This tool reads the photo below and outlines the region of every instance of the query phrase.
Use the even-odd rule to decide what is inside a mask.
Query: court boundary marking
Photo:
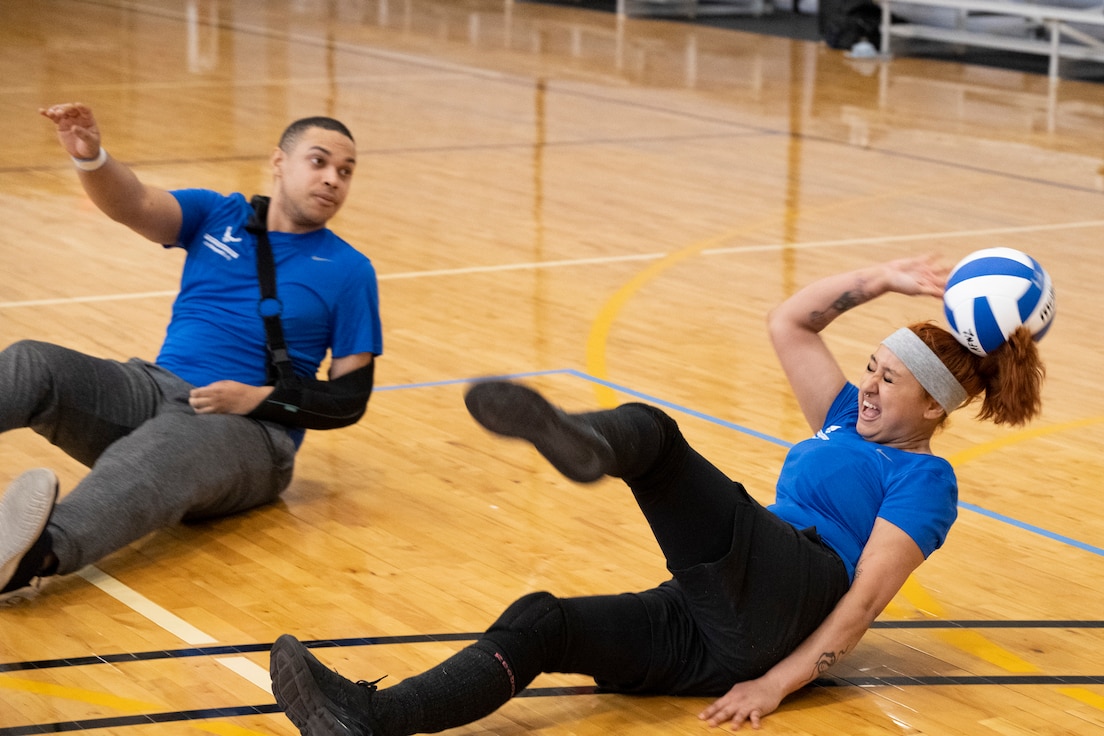
[[[1104,674],[1098,675],[966,675],[822,676],[805,687],[854,687],[1013,686],[1042,685],[1047,686],[1104,685]],[[0,736],[30,736],[34,734],[68,732],[175,722],[191,722],[280,713],[281,709],[273,702],[256,705],[227,706],[141,714],[133,714],[0,728]],[[238,654],[265,652],[270,650],[272,643],[228,645],[30,662],[0,664],[0,673],[102,664],[123,664],[132,662],[220,655],[230,652]],[[884,629],[989,628],[1073,628],[1104,629],[1104,620],[1001,621],[963,620],[959,621],[878,621],[872,628]],[[431,634],[312,640],[302,642],[310,649],[318,649],[452,641],[470,641],[478,639],[481,633]],[[518,693],[515,698],[616,694],[593,685],[577,686],[529,687]]]
[[[698,256],[724,256],[758,252],[804,251],[812,249],[985,237],[1090,228],[1104,228],[1104,219],[1089,220],[967,230],[913,233],[898,235],[874,236],[789,243],[780,242],[735,246],[721,246],[725,240],[734,238],[735,234],[725,233],[703,241],[693,255]],[[377,280],[386,281],[553,269],[637,262],[658,261],[682,254],[687,248],[661,252],[625,254],[613,256],[521,262],[378,274]],[[48,298],[17,301],[0,301],[0,310],[37,307],[175,297],[179,288],[168,290]]]
[[[187,659],[195,657],[213,657],[228,654],[251,654],[271,651],[272,641],[247,644],[227,644],[99,655],[5,663],[0,663],[0,674],[108,664],[126,664],[168,659]],[[978,619],[944,620],[923,619],[919,620],[877,620],[871,625],[871,630],[1008,629],[1104,629],[1104,619],[1071,620],[1067,619],[1017,620],[996,620]],[[311,649],[336,649],[367,646],[387,646],[405,644],[427,644],[477,640],[484,632],[452,632],[432,634],[391,635],[302,640],[303,645]],[[1042,675],[1042,679],[1067,681],[1065,677]],[[1101,679],[1102,676],[1073,676]],[[895,679],[874,677],[873,680],[890,680]],[[941,679],[954,679],[960,676],[948,676]]]

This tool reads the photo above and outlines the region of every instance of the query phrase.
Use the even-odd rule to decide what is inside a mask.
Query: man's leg
[[[81,463],[91,466],[105,448],[155,414],[162,398],[156,384],[137,362],[124,363],[93,357],[60,346],[25,339],[0,351],[0,432],[28,426]]]
[[[0,432],[28,426],[80,462],[91,466],[105,449],[156,413],[161,397],[160,390],[138,362],[124,363],[92,357],[66,348],[27,339],[0,351]],[[0,600],[21,597],[34,579],[53,573],[56,567],[50,534],[46,527],[57,493],[57,480],[50,471],[41,469],[26,472],[13,482],[0,503],[0,529],[4,537],[0,547]]]
[[[224,516],[273,501],[291,480],[295,448],[283,429],[235,415],[194,415],[188,410],[169,410],[148,421],[107,449],[82,481],[58,503],[47,528],[58,560],[57,573],[71,573],[154,531],[184,520]]]

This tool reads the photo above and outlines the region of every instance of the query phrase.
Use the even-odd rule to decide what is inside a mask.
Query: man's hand
[[[738,683],[725,694],[699,714],[699,718],[706,721],[711,726],[718,726],[727,723],[731,724],[732,730],[739,730],[745,722],[749,722],[753,729],[760,728],[762,718],[777,709],[784,695],[764,678],[758,679]]]
[[[79,159],[94,159],[99,155],[101,144],[101,135],[91,109],[80,103],[65,103],[39,109],[40,114],[54,122],[57,128],[58,139],[69,155]]]
[[[246,415],[258,407],[273,390],[272,386],[253,386],[230,380],[216,381],[206,386],[193,389],[190,393],[189,403],[197,414],[229,414]]]

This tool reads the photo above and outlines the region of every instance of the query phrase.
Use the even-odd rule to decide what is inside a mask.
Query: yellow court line
[[[1069,697],[1100,710],[1104,710],[1104,697],[1086,689],[1082,688],[1066,687],[1059,688],[1059,692]]]
[[[0,675],[0,688],[27,692],[44,696],[69,700],[81,703],[99,706],[123,713],[139,713],[164,710],[165,705],[146,702],[97,691]],[[262,733],[224,722],[201,723],[196,722],[185,724],[194,729],[224,736],[265,736]]]
[[[955,454],[948,459],[956,467],[990,453],[1035,439],[1097,424],[1104,422],[1104,416],[1096,416],[1049,426],[1029,428],[973,447]],[[1038,672],[1038,668],[1016,655],[994,644],[975,632],[963,631],[940,632],[940,637],[959,649],[1008,671],[1017,673]],[[945,618],[943,610],[938,601],[910,576],[900,591],[900,595],[922,613],[937,618]],[[1060,688],[1059,692],[1097,709],[1104,710],[1104,698],[1082,688]]]
[[[939,630],[939,638],[956,648],[986,662],[994,665],[1005,671],[1018,674],[1037,673],[1041,670],[1035,665],[1012,652],[993,642],[976,631],[964,629]]]
[[[207,724],[190,724],[192,728],[222,736],[269,736],[267,734],[231,724],[222,722]]]
[[[950,629],[938,631],[938,637],[959,650],[1010,672],[1021,674],[1039,672],[1038,668],[1028,661],[990,641],[975,631]],[[904,598],[923,614],[932,618],[946,618],[945,611],[939,601],[918,583],[914,576],[910,576],[900,590],[899,595]]]
[[[135,713],[159,709],[164,706],[101,692],[6,676],[0,676],[0,688],[24,691],[46,696],[66,699],[101,706],[128,713]]]
[[[622,309],[641,288],[673,266],[707,250],[720,247],[723,243],[759,230],[765,227],[778,225],[781,218],[774,214],[729,230],[674,251],[646,268],[617,290],[601,308],[592,325],[586,348],[586,363],[588,375],[608,380],[607,345],[611,329]],[[860,205],[866,206],[879,200],[898,199],[910,194],[935,188],[940,190],[947,185],[945,180],[930,184],[919,184],[909,189],[896,189],[868,196],[857,197],[801,210],[804,217]],[[598,405],[607,408],[615,405],[617,400],[615,390],[595,383]],[[793,247],[801,247],[799,243],[792,243]],[[892,236],[887,236],[886,241],[894,240]],[[933,239],[940,236],[932,234]]]
[[[949,463],[956,467],[984,455],[1006,447],[1042,437],[1088,426],[1104,422],[1104,416],[1095,416],[1054,425],[1028,428],[956,453],[948,458]]]
[[[587,342],[586,355],[587,373],[598,378],[608,378],[608,368],[606,347],[612,326],[624,306],[645,285],[676,264],[686,260],[737,235],[741,231],[733,231],[674,252],[649,265],[616,291],[603,306],[594,322]],[[608,408],[614,406],[617,400],[614,389],[595,383],[595,389],[599,406]]]

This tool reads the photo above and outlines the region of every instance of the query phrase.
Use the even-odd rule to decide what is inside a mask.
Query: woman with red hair
[[[277,702],[303,734],[351,734],[393,736],[440,731],[474,721],[496,710],[543,672],[587,673],[606,691],[718,697],[700,716],[711,725],[758,726],[782,701],[849,653],[909,576],[944,540],[957,514],[957,484],[950,463],[932,454],[931,439],[950,413],[981,397],[979,417],[1001,424],[1022,424],[1038,413],[1044,368],[1030,334],[1023,327],[1005,345],[981,359],[960,345],[953,335],[931,323],[915,324],[892,333],[875,348],[858,384],[849,382],[819,333],[840,314],[886,293],[941,297],[948,271],[925,258],[898,260],[816,281],[782,303],[769,315],[769,331],[777,354],[814,436],[790,449],[777,482],[775,503],[765,507],[689,446],[673,419],[655,407],[633,402],[608,411],[567,414],[524,385],[502,381],[479,382],[470,388],[465,399],[473,418],[492,432],[529,441],[564,475],[583,484],[608,475],[623,478],[652,528],[673,577],[642,593],[566,598],[536,592],[514,602],[480,639],[436,667],[384,690],[364,681],[354,684],[325,667],[297,639],[284,634],[271,649],[271,674]]]

